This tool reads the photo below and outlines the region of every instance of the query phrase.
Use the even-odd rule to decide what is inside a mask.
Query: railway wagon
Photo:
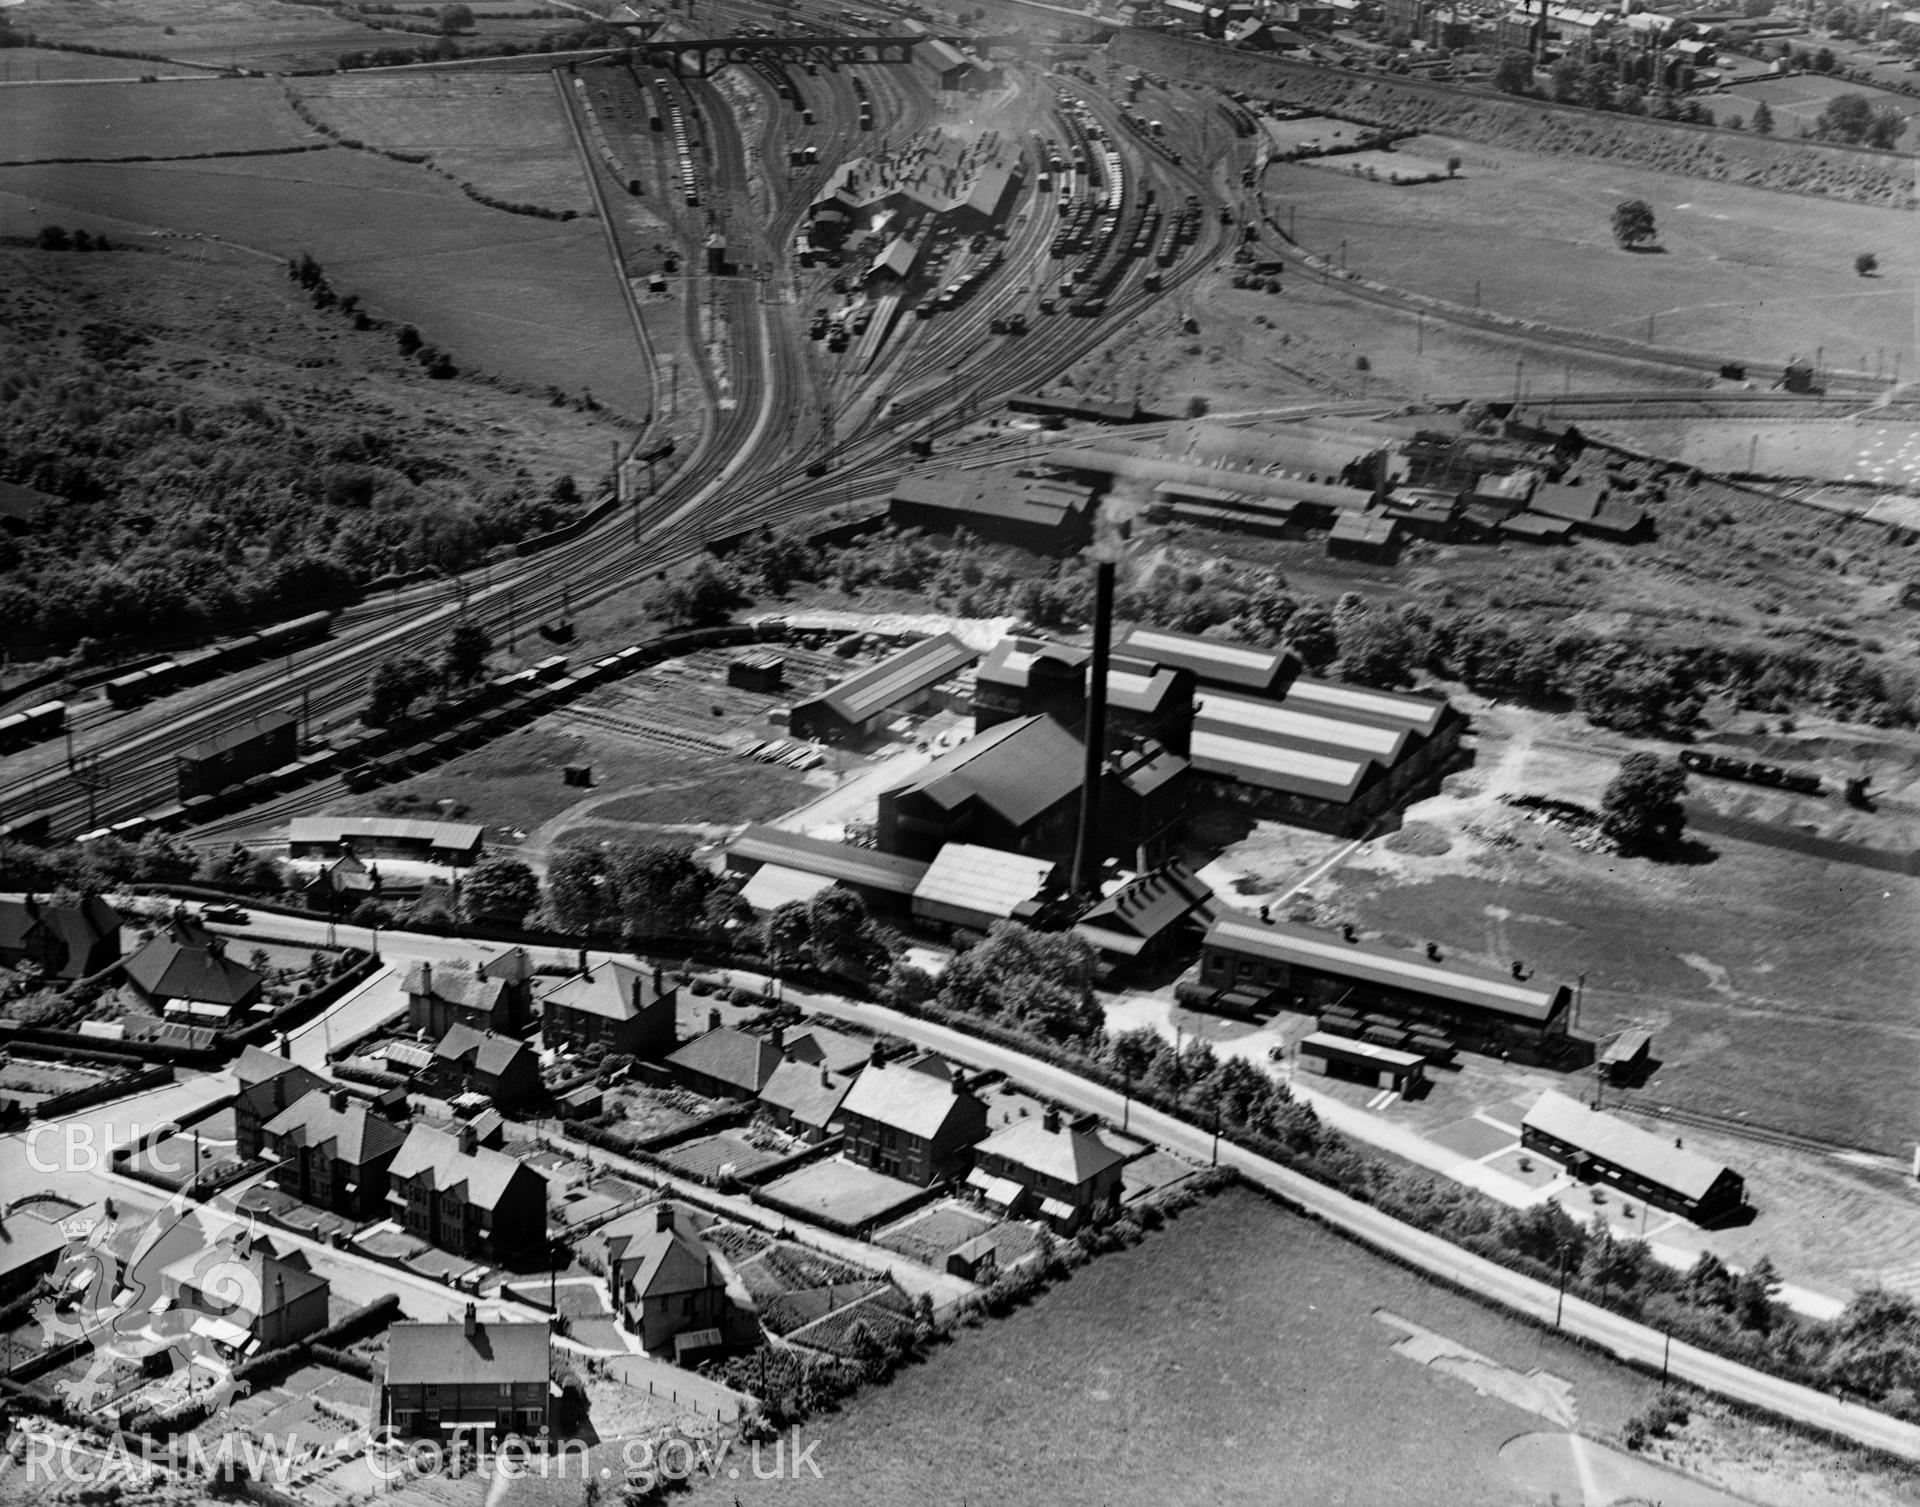
[[[106,698],[113,706],[122,708],[137,705],[157,695],[165,694],[180,682],[181,667],[174,659],[167,659],[151,666],[108,681],[105,687]]]
[[[56,735],[65,728],[68,708],[62,700],[40,704],[0,719],[0,751],[11,751]]]

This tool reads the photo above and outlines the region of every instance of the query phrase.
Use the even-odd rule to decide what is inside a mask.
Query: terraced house
[[[433,1437],[448,1429],[534,1437],[552,1422],[550,1339],[546,1323],[481,1322],[474,1305],[468,1304],[461,1323],[398,1322],[389,1330],[385,1372],[379,1395],[379,1415],[400,1437]]]
[[[512,1156],[480,1147],[472,1126],[463,1126],[457,1135],[415,1124],[389,1169],[388,1210],[409,1233],[455,1254],[493,1260],[541,1245],[546,1239],[546,1178]]]
[[[949,1075],[938,1059],[921,1059],[918,1063],[868,1065],[840,1103],[848,1158],[882,1174],[925,1185],[964,1174],[971,1148],[986,1135],[987,1115],[984,1103],[966,1088],[964,1075]]]

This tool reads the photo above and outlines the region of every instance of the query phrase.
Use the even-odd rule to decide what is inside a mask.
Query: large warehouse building
[[[1044,713],[1072,730],[1084,726],[1090,649],[1043,639],[1014,637],[1002,640],[989,654],[977,671],[973,706],[977,728],[982,731],[1014,718]],[[1194,678],[1190,671],[1141,659],[1113,657],[1106,678],[1108,747],[1119,747],[1135,739],[1150,738],[1182,757],[1187,753],[1194,712]]]
[[[1350,1012],[1390,1029],[1429,1026],[1471,1051],[1505,1051],[1535,1060],[1556,1057],[1566,1042],[1572,991],[1560,984],[1539,985],[1467,962],[1424,957],[1374,943],[1344,941],[1339,935],[1300,925],[1224,917],[1208,928],[1198,968],[1197,987],[1217,1010],[1245,1014],[1290,1007],[1315,1013]]]
[[[1563,1163],[1581,1181],[1605,1183],[1697,1223],[1710,1224],[1734,1214],[1746,1204],[1744,1179],[1727,1166],[1685,1149],[1678,1139],[1672,1141],[1551,1090],[1543,1094],[1522,1121],[1522,1146]]]
[[[897,525],[944,533],[963,530],[989,542],[1009,544],[1043,553],[1067,553],[1082,547],[1091,535],[1092,496],[1084,487],[1001,472],[934,471],[919,472],[902,477],[891,494],[888,517]]]
[[[822,694],[796,704],[790,711],[789,728],[794,736],[832,744],[852,745],[867,741],[899,716],[927,708],[938,687],[971,665],[978,656],[956,637],[946,633],[926,640],[843,680]]]

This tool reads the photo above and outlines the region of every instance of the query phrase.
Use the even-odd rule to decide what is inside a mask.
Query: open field
[[[1432,856],[1373,847],[1314,887],[1321,908],[1404,946],[1442,938],[1451,952],[1501,966],[1518,957],[1539,977],[1585,981],[1580,1029],[1599,1037],[1634,1024],[1653,1030],[1659,1068],[1641,1094],[1650,1100],[1898,1155],[1920,1137],[1920,1105],[1910,1090],[1920,1045],[1910,1003],[1920,985],[1920,956],[1910,923],[1920,899],[1919,880],[1712,836],[1698,862],[1667,864],[1578,851],[1558,831],[1491,803],[1498,792],[1533,793],[1595,805],[1618,760],[1606,745],[1583,749],[1575,725],[1541,715],[1475,712],[1480,724],[1478,767],[1410,816],[1444,824],[1453,837],[1448,852]],[[1695,779],[1696,800],[1737,800],[1740,788]],[[1883,845],[1900,846],[1898,832],[1882,832]]]
[[[181,70],[140,59],[111,57],[73,52],[54,48],[0,48],[0,84],[54,81],[134,80],[144,75],[177,73]]]
[[[161,158],[218,152],[254,151],[317,143],[324,140],[289,109],[277,81],[207,78],[130,87],[122,84],[73,85],[56,89],[0,89],[0,151],[6,160]]]
[[[468,74],[430,73],[302,80],[297,93],[309,110],[343,135],[384,150],[427,154],[434,165],[500,199],[587,214],[593,202],[551,78],[546,74]]]
[[[381,45],[397,35],[343,19],[330,9],[275,0],[24,0],[9,11],[13,26],[44,38],[154,55],[214,67],[245,67],[272,71],[293,68],[333,67],[340,52]]]
[[[1806,476],[1858,482],[1907,490],[1920,489],[1920,438],[1912,424],[1878,419],[1870,409],[1855,419],[1790,423],[1742,422],[1738,420],[1677,422],[1604,420],[1593,426],[1631,446],[1709,470],[1771,476]],[[1859,353],[1828,347],[1828,360],[1892,372],[1891,355],[1883,344]]]
[[[1481,307],[1572,328],[1643,339],[1657,343],[1725,357],[1783,362],[1821,347],[1844,354],[1884,346],[1914,359],[1913,292],[1920,265],[1907,217],[1898,211],[1784,196],[1755,189],[1702,182],[1590,160],[1572,168],[1564,159],[1435,138],[1422,138],[1422,154],[1460,152],[1469,167],[1460,179],[1410,192],[1306,166],[1275,165],[1264,178],[1266,208],[1308,248],[1337,260],[1344,241],[1347,268],[1385,283],[1471,305],[1478,290]],[[1635,254],[1616,247],[1609,228],[1613,206],[1628,198],[1643,198],[1656,211],[1661,251]],[[1852,259],[1863,250],[1880,256],[1882,276],[1856,277]]]
[[[1515,1396],[1553,1393],[1556,1378],[1568,1385],[1579,1430],[1608,1437],[1657,1390],[1655,1384],[1432,1287],[1248,1193],[1231,1191],[1188,1211],[1137,1248],[1101,1258],[1021,1313],[970,1331],[878,1392],[806,1427],[823,1479],[696,1485],[696,1501],[727,1503],[880,1503],[1042,1502],[1364,1504],[1544,1501],[1544,1483],[1510,1476],[1500,1450],[1513,1436],[1554,1427],[1543,1417],[1394,1351],[1406,1333],[1377,1317],[1384,1308],[1500,1364]]]
[[[433,173],[365,153],[337,149],[297,156],[149,165],[94,165],[0,169],[0,190],[32,206],[24,216],[16,204],[1,209],[7,224],[86,221],[121,238],[161,228],[222,239],[283,261],[309,251],[323,266],[337,292],[357,294],[372,313],[414,324],[462,367],[575,394],[587,389],[616,412],[637,418],[647,411],[647,378],[607,262],[598,227],[587,221],[551,222],[485,208]]]
[[[1765,77],[1742,81],[1728,90],[1727,103],[1716,97],[1711,106],[1717,121],[1738,113],[1750,120],[1753,106],[1763,99],[1775,115],[1777,132],[1796,132],[1801,125],[1812,127],[1828,101],[1843,94],[1859,94],[1875,107],[1890,105],[1907,118],[1920,113],[1920,99],[1826,75],[1802,74],[1783,78]],[[1908,138],[1900,144],[1911,150],[1913,143]]]

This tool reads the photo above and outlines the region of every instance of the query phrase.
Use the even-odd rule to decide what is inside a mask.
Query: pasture
[[[1343,245],[1349,270],[1403,288],[1516,316],[1725,357],[1782,362],[1816,352],[1901,351],[1912,369],[1916,335],[1911,310],[1920,259],[1909,216],[1899,211],[1687,179],[1590,160],[1579,162],[1426,137],[1421,155],[1461,153],[1470,169],[1462,178],[1409,193],[1389,193],[1386,185],[1300,165],[1275,165],[1264,178],[1264,209],[1306,247],[1336,261]],[[1634,253],[1615,246],[1609,225],[1615,204],[1642,198],[1656,211],[1660,250]],[[1880,276],[1862,279],[1852,270],[1855,255],[1865,250],[1879,256]]]
[[[425,73],[394,76],[348,76],[301,82],[298,93],[309,110],[341,134],[380,149],[427,155],[435,166],[499,199],[586,214],[593,204],[551,77],[546,74],[481,73],[477,74]]]
[[[337,292],[357,294],[372,313],[415,325],[464,369],[491,373],[541,390],[550,384],[572,394],[587,389],[614,411],[636,416],[647,412],[648,382],[596,225],[584,219],[561,224],[482,207],[436,174],[365,153],[331,150],[294,156],[146,165],[89,165],[0,169],[0,192],[26,197],[41,222],[85,218],[120,238],[165,229],[213,237],[284,261],[309,251],[320,261]]]
[[[1844,94],[1859,94],[1875,107],[1890,104],[1908,119],[1920,113],[1920,99],[1821,74],[1802,74],[1785,77],[1765,76],[1739,82],[1728,89],[1728,103],[1715,98],[1711,105],[1717,121],[1738,113],[1750,122],[1753,106],[1764,99],[1776,118],[1776,134],[1796,133],[1800,126],[1812,127],[1829,100]],[[1911,149],[1912,139],[1905,139],[1902,144]]]
[[[1498,1363],[1515,1398],[1569,1384],[1581,1431],[1604,1438],[1654,1395],[1656,1385],[1436,1287],[1245,1191],[1230,1191],[1189,1210],[1135,1248],[1100,1258],[1021,1312],[970,1331],[843,1410],[801,1427],[822,1479],[695,1481],[695,1503],[866,1504],[1054,1503],[1413,1504],[1544,1500],[1500,1456],[1509,1438],[1553,1426],[1536,1413],[1394,1350],[1407,1332],[1380,1319],[1384,1308]]]
[[[144,75],[176,71],[148,60],[99,56],[43,47],[0,49],[0,84],[55,81],[135,80]]]
[[[12,25],[46,39],[77,42],[219,68],[243,67],[269,71],[333,66],[340,51],[375,47],[392,34],[342,18],[332,10],[274,0],[23,0],[9,12]]]
[[[119,83],[78,84],[62,88],[0,90],[0,157],[5,160],[165,158],[219,152],[255,151],[316,143],[322,140],[288,108],[277,82],[208,77],[171,80],[144,85]]]

